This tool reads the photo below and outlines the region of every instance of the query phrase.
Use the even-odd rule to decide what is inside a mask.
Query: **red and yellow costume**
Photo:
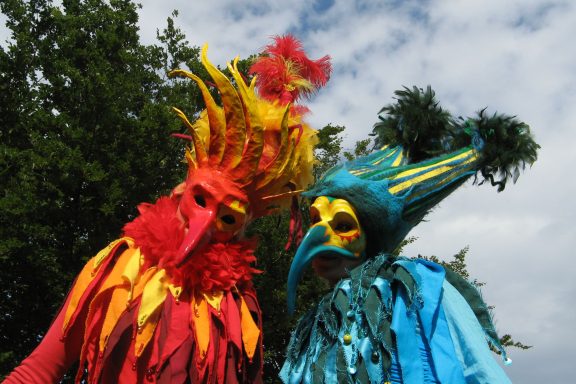
[[[238,71],[235,62],[228,66],[234,80],[228,78],[208,61],[204,46],[201,59],[221,97],[222,108],[215,102],[204,82],[192,73],[179,69],[171,74],[195,80],[207,106],[196,122],[191,123],[182,111],[174,109],[189,130],[191,146],[185,151],[189,169],[185,182],[176,187],[170,196],[161,197],[156,203],[139,205],[140,215],[124,227],[124,236],[109,245],[88,262],[77,278],[63,307],[40,345],[7,379],[6,383],[57,382],[78,358],[80,363],[76,381],[86,380],[90,383],[130,383],[149,382],[170,383],[201,382],[214,383],[261,382],[262,362],[261,315],[252,282],[255,241],[242,238],[243,229],[251,220],[289,206],[295,195],[312,181],[313,147],[316,140],[314,131],[303,122],[298,111],[284,101],[274,100],[270,93],[260,96],[255,93],[255,79],[248,86]],[[284,57],[284,64],[291,64],[291,71],[304,69]],[[305,75],[298,80],[304,85],[316,83]],[[325,82],[329,73],[329,65],[324,69]],[[284,89],[293,89],[288,83]]]

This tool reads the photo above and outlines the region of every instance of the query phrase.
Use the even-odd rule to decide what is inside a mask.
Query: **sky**
[[[528,124],[541,148],[537,162],[501,193],[488,186],[466,185],[446,199],[411,234],[419,239],[404,251],[408,256],[433,255],[448,260],[463,247],[469,246],[467,260],[471,276],[487,284],[481,289],[487,302],[493,306],[497,329],[534,348],[525,351],[513,348],[508,351],[513,364],[505,368],[514,383],[572,383],[574,374],[573,363],[576,359],[576,308],[572,304],[576,295],[576,269],[574,261],[576,210],[571,198],[576,191],[571,165],[576,161],[576,151],[572,150],[576,136],[576,53],[572,39],[576,34],[576,1],[507,0],[354,1],[304,0],[280,1],[237,1],[215,0],[209,2],[169,1],[149,1],[142,2],[140,26],[143,41],[153,42],[157,28],[162,28],[174,8],[180,10],[176,22],[192,45],[209,44],[209,57],[220,66],[235,56],[245,57],[259,51],[276,35],[291,33],[300,39],[312,59],[329,54],[332,58],[333,72],[330,82],[308,104],[312,112],[307,120],[318,129],[329,123],[346,126],[344,145],[350,149],[356,140],[367,138],[381,108],[393,101],[393,92],[405,86],[433,87],[441,104],[455,116],[473,116],[479,109],[514,115]]]
[[[419,239],[405,250],[406,256],[433,255],[448,260],[463,247],[469,246],[467,261],[470,274],[486,285],[481,290],[487,302],[493,306],[497,329],[502,333],[511,333],[515,339],[534,347],[526,351],[511,348],[508,353],[514,364],[505,368],[514,383],[573,383],[576,354],[576,306],[576,267],[574,261],[576,209],[570,198],[576,194],[574,171],[569,170],[576,159],[576,151],[572,150],[576,137],[576,51],[572,39],[576,34],[576,2],[569,0],[406,0],[374,1],[292,0],[288,1],[232,0],[193,1],[171,0],[142,0],[139,23],[142,43],[155,43],[156,29],[162,29],[174,8],[180,12],[176,22],[192,45],[209,44],[209,58],[219,66],[236,56],[245,57],[258,52],[276,35],[290,33],[299,38],[312,58],[331,55],[333,68],[331,80],[308,104],[312,112],[308,117],[310,125],[320,128],[329,123],[346,126],[344,145],[350,150],[356,140],[367,138],[381,108],[393,101],[394,91],[404,86],[433,87],[441,104],[455,116],[473,116],[479,109],[513,115],[530,125],[536,140],[541,146],[538,161],[524,172],[515,185],[509,184],[504,192],[498,194],[494,187],[466,185],[447,198],[411,234]]]

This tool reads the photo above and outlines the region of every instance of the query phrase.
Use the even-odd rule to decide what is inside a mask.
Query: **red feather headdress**
[[[299,41],[294,36],[287,35],[274,37],[274,44],[267,45],[262,54],[250,68],[250,73],[257,75],[256,85],[260,96],[265,99],[278,102],[283,105],[296,103],[301,96],[309,97],[313,94],[329,80],[332,69],[329,56],[327,55],[317,60],[308,58]],[[300,112],[304,111],[306,107],[299,107]]]

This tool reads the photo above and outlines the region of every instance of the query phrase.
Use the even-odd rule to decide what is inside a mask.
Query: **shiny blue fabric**
[[[423,306],[419,309],[419,313],[423,334],[429,345],[437,376],[440,382],[445,383],[465,383],[462,368],[456,354],[443,308],[441,305],[443,294],[444,270],[440,265],[423,260],[416,260],[416,269],[422,279],[421,286],[421,291],[423,299]]]
[[[464,368],[464,372],[466,383],[475,384],[487,383],[506,384],[511,382],[495,359],[492,352],[488,346],[485,333],[483,329],[466,301],[454,287],[445,281],[443,285],[443,306],[450,332],[455,348],[456,353]]]
[[[494,360],[488,347],[484,331],[464,297],[446,281],[443,266],[423,260],[411,260],[381,255],[351,272],[351,278],[341,281],[332,292],[323,298],[315,309],[301,321],[292,336],[280,377],[284,383],[360,383],[379,384],[384,382],[413,384],[444,383],[456,384],[473,383],[508,383],[505,375]],[[386,332],[392,332],[391,337],[384,337]]]

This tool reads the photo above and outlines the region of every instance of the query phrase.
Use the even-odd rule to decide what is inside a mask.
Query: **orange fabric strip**
[[[241,302],[241,309],[240,307],[241,317],[242,339],[243,339],[244,347],[247,355],[250,360],[252,359],[255,353],[260,335],[260,330],[254,321],[254,320],[247,305],[242,296],[240,296]]]
[[[114,289],[108,307],[101,331],[99,343],[100,351],[104,351],[109,336],[116,325],[120,317],[127,307],[130,283],[123,278],[123,276],[126,266],[134,256],[139,257],[138,249],[130,248],[123,252],[116,263],[113,270],[100,291],[98,295],[108,289]]]
[[[131,239],[123,238],[114,241],[105,248],[100,251],[97,255],[88,261],[78,276],[70,293],[70,300],[66,310],[63,325],[63,333],[66,334],[69,323],[75,312],[79,309],[78,306],[87,288],[94,279],[102,262],[110,256],[112,250],[120,243],[126,241],[131,245]]]
[[[210,338],[210,321],[207,301],[204,299],[203,295],[196,295],[191,298],[191,310],[192,314],[191,319],[195,330],[196,338],[201,358],[205,358],[209,346]]]

